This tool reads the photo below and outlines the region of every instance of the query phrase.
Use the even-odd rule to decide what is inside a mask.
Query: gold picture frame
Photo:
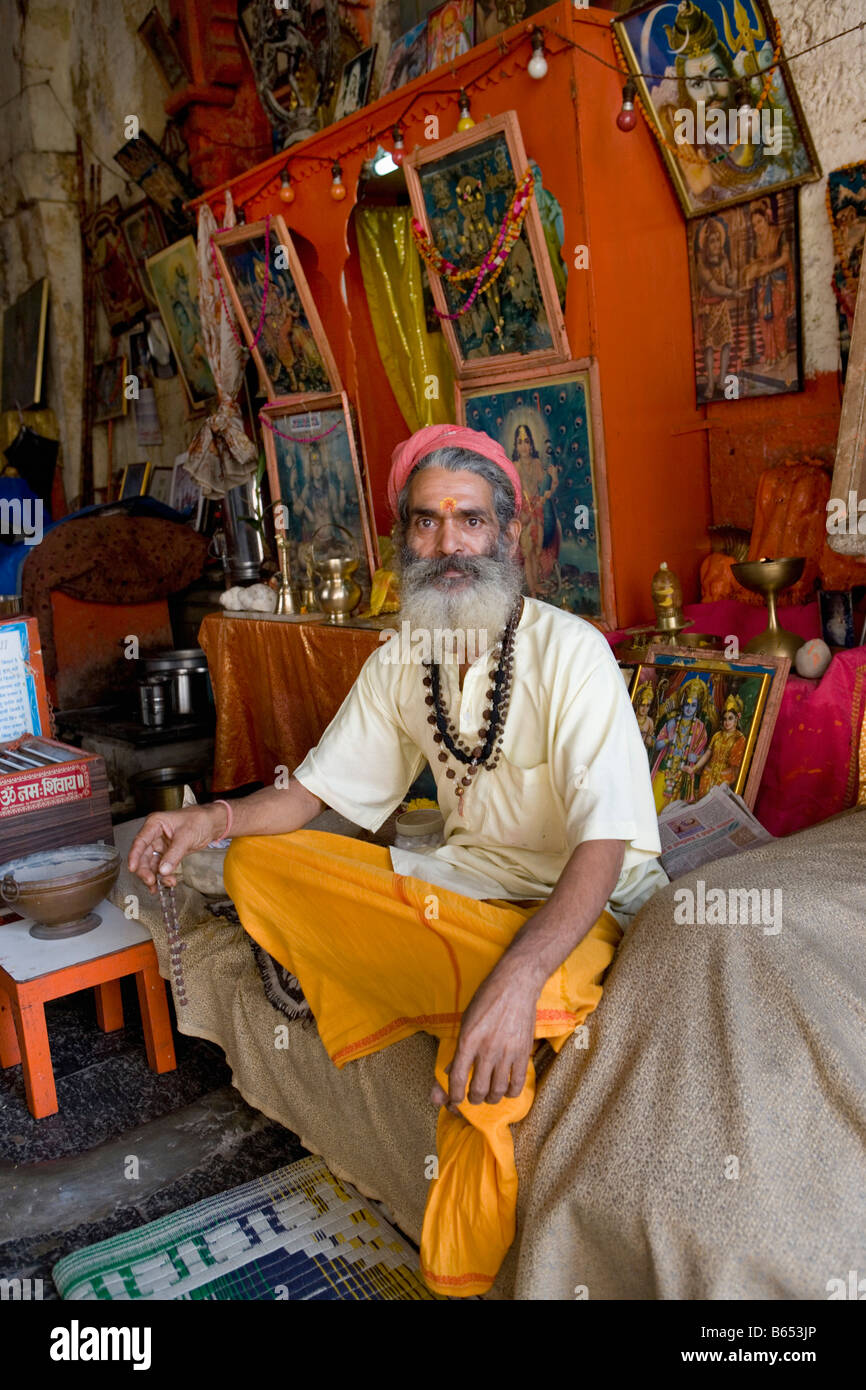
[[[414,215],[437,250],[453,264],[466,268],[479,262],[493,244],[517,183],[529,166],[516,113],[509,110],[406,156],[403,166]],[[566,362],[571,358],[566,329],[534,193],[529,199],[522,230],[506,263],[512,287],[503,295],[504,273],[478,295],[470,309],[453,319],[441,317],[443,334],[454,361],[458,378],[468,381],[517,367],[529,372],[540,366]],[[455,314],[468,298],[472,283],[465,281],[454,287],[431,270],[429,277],[435,305],[440,315]]]
[[[193,410],[202,408],[216,393],[216,387],[204,345],[199,309],[198,268],[196,245],[192,236],[187,236],[147,259],[146,265],[154,296],[189,400]]]
[[[123,471],[117,500],[125,500],[147,494],[152,468],[152,462],[148,460],[143,463],[127,464]]]
[[[213,239],[224,287],[228,289],[246,342],[256,363],[262,386],[270,401],[329,395],[343,390],[338,369],[287,225],[279,214],[270,219],[236,226],[216,233]],[[267,230],[271,253],[268,262],[267,299],[264,292],[264,241]]]

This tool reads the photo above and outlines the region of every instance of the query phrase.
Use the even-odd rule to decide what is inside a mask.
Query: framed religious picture
[[[146,260],[168,245],[168,241],[159,211],[153,203],[144,199],[122,214],[120,227],[130,258],[136,269],[141,288],[150,308],[155,305],[146,266]]]
[[[95,423],[106,422],[124,416],[127,410],[127,400],[124,388],[126,375],[127,359],[122,355],[116,355],[97,364],[94,373],[95,410],[94,417]]]
[[[859,557],[866,556],[866,277],[860,276],[857,290],[859,313],[854,317],[850,354],[850,367],[844,387],[827,522],[827,540],[831,549],[839,553]]]
[[[445,337],[461,378],[487,377],[494,358],[497,371],[567,361],[570,355],[562,312],[535,195],[533,172],[526,157],[516,114],[511,110],[406,156],[403,166],[418,227],[414,231],[418,248],[431,273],[431,286]],[[506,258],[502,269],[494,262],[501,239]]]
[[[427,18],[427,66],[429,72],[441,64],[453,63],[474,45],[474,0],[446,0],[446,3],[429,12]]]
[[[153,7],[138,28],[138,34],[171,92],[176,91],[190,81],[182,56],[169,29],[158,10]]]
[[[427,23],[425,19],[394,41],[388,55],[381,86],[380,96],[395,90],[425,73],[427,69],[426,33]]]
[[[153,291],[168,338],[192,407],[199,408],[216,393],[216,388],[204,346],[199,309],[197,253],[194,239],[189,236],[147,259],[146,265]]]
[[[2,316],[2,410],[28,409],[41,401],[48,311],[49,283],[47,277],[37,281],[4,310]]]
[[[278,215],[265,221],[241,225],[216,233],[213,239],[223,280],[231,295],[245,339],[257,364],[261,381],[269,400],[300,395],[330,394],[341,389],[339,374],[290,235],[283,218]],[[269,253],[266,257],[266,234]]]
[[[184,203],[195,196],[199,190],[192,179],[167,157],[156,142],[143,130],[139,130],[138,136],[127,141],[114,156],[115,161],[157,206],[163,214],[172,235],[184,234],[192,225],[192,215],[185,210]]]
[[[367,103],[376,55],[377,45],[373,45],[352,58],[343,66],[334,113],[334,120],[337,121],[356,112]]]
[[[152,467],[150,460],[142,463],[129,464],[124,468],[121,480],[118,500],[123,500],[147,494]]]
[[[631,698],[647,753],[656,809],[659,814],[674,800],[692,804],[709,793],[714,786],[725,783],[753,809],[791,661],[762,655],[729,660],[683,648],[654,646],[640,665],[632,684]]]
[[[109,327],[113,336],[125,331],[146,312],[147,306],[134,259],[122,235],[121,226],[122,211],[119,198],[115,196],[91,215],[84,224],[84,235],[90,262]]]
[[[659,147],[687,219],[821,177],[821,169],[785,59],[777,59],[778,29],[766,0],[683,0],[677,5],[650,0],[614,21],[614,29],[643,107],[659,135]]]
[[[586,360],[535,374],[515,370],[472,385],[456,384],[457,422],[487,433],[502,445],[521,477],[523,495],[520,545],[525,577],[525,592],[594,621],[602,627],[613,628],[616,622],[606,480],[601,432],[601,412],[596,363]]]
[[[260,414],[276,528],[297,546],[310,543],[320,528],[338,524],[350,532],[356,543],[360,565],[356,578],[367,596],[378,561],[369,484],[360,466],[348,397],[342,391],[313,402],[269,402]]]
[[[785,189],[692,221],[687,228],[691,285],[697,403],[769,395],[803,389],[801,343],[798,202],[795,189]]]
[[[846,375],[851,343],[851,336],[866,230],[866,162],[859,161],[830,172],[827,181],[827,205],[834,245],[834,264],[833,287],[837,305],[843,382]]]
[[[479,44],[530,17],[548,6],[551,0],[475,0],[474,17],[474,43]],[[613,4],[608,4],[605,8],[614,8]]]

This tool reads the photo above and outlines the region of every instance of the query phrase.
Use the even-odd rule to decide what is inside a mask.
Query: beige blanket
[[[680,880],[646,904],[624,941],[586,1035],[570,1045],[544,1070],[532,1110],[515,1135],[520,1191],[517,1237],[493,1293],[508,1299],[825,1299],[829,1281],[866,1270],[866,812],[860,810]],[[180,888],[188,1007],[178,1009],[181,1031],[215,1040],[226,1052],[238,1088],[250,1103],[291,1129],[339,1175],[387,1205],[398,1223],[416,1242],[420,1234],[430,1156],[435,1152],[435,1112],[428,1101],[436,1042],[421,1034],[336,1071],[310,1025],[286,1020],[268,1003],[245,933],[211,918],[198,895]],[[769,917],[752,925],[679,925],[684,886],[699,896],[698,877],[711,889],[768,889]],[[142,919],[153,932],[163,975],[170,975],[159,908],[141,891]],[[135,887],[124,869],[113,896],[118,903]],[[133,832],[122,826],[117,837],[122,849]]]

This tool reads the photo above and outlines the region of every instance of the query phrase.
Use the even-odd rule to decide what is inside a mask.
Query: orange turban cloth
[[[437,449],[443,447],[455,447],[472,451],[490,460],[502,469],[511,484],[515,494],[514,515],[519,515],[522,495],[520,478],[515,466],[509,459],[501,445],[484,432],[449,424],[439,424],[425,427],[417,431],[407,440],[398,445],[393,451],[387,489],[388,500],[393,514],[397,515],[399,495],[416,465]]]

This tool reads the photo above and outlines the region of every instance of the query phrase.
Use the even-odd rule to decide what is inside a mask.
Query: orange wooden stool
[[[164,982],[159,974],[156,953],[149,932],[105,901],[94,910],[103,918],[99,927],[84,935],[51,942],[33,939],[29,934],[30,921],[20,918],[0,924],[0,1066],[6,1068],[22,1062],[28,1108],[36,1119],[56,1113],[58,1108],[44,1008],[45,1002],[91,987],[95,989],[98,1026],[106,1033],[121,1028],[124,1021],[119,980],[135,973],[149,1067],[159,1074],[176,1069],[176,1059]]]

